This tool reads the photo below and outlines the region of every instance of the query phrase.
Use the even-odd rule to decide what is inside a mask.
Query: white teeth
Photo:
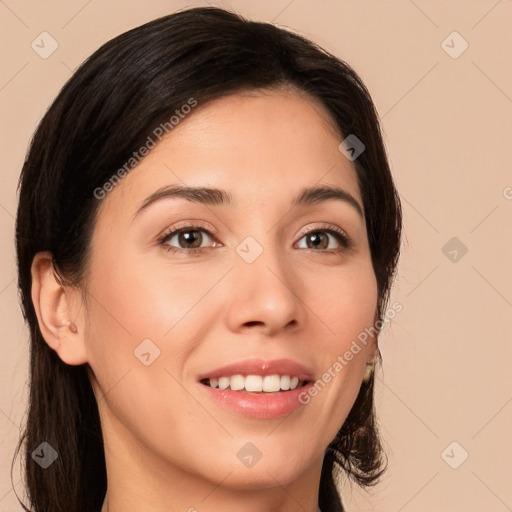
[[[245,387],[246,391],[251,392],[260,392],[262,391],[262,387],[263,379],[261,376],[254,375],[250,375],[245,378]]]
[[[264,376],[263,381],[262,390],[266,392],[276,392],[280,390],[280,385],[281,379],[279,375],[272,375],[268,376]]]
[[[241,375],[235,375],[230,378],[230,386],[231,390],[240,390],[244,389],[245,384],[245,380],[243,376]]]
[[[230,377],[209,378],[209,387],[218,388],[222,390],[226,389],[230,389],[234,391],[261,392],[267,392],[271,393],[296,389],[302,381],[297,377],[292,377],[288,375],[279,375],[277,374],[264,376],[254,375],[243,376],[238,374]]]
[[[220,378],[219,379],[219,389],[227,389],[230,385],[230,381],[229,377],[222,377]]]

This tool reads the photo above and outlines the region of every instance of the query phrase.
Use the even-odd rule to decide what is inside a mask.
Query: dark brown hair
[[[78,287],[84,278],[98,203],[94,193],[141,147],[155,128],[192,97],[200,104],[237,92],[290,85],[320,101],[330,113],[341,134],[353,134],[365,144],[365,151],[354,161],[362,197],[373,266],[378,285],[377,320],[383,317],[398,259],[401,233],[401,208],[388,163],[375,107],[363,82],[349,65],[298,35],[266,23],[249,21],[231,12],[215,8],[195,8],[168,15],[124,33],[103,45],[79,67],[57,96],[37,128],[24,163],[19,184],[20,195],[16,225],[18,280],[24,317],[30,327],[30,391],[27,424],[15,455],[22,449],[30,510],[37,512],[99,512],[106,492],[105,458],[98,410],[87,373],[87,365],[71,366],[63,363],[42,337],[31,298],[31,263],[37,251],[50,250],[62,276]],[[319,504],[323,512],[343,510],[336,481],[343,472],[364,487],[375,483],[386,467],[377,429],[373,402],[374,376],[363,384],[348,417],[326,451],[321,475]],[[31,459],[31,452],[44,440],[58,451],[58,459],[44,471]]]

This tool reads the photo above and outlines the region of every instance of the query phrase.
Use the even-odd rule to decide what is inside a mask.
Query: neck
[[[167,512],[172,509],[187,512],[240,512],[259,512],[263,510],[270,512],[294,512],[298,509],[305,512],[318,512],[318,493],[323,459],[317,460],[300,475],[290,481],[284,481],[277,470],[252,467],[253,473],[242,479],[241,474],[248,469],[236,467],[229,471],[219,471],[212,463],[201,475],[192,468],[179,467],[161,457],[149,447],[141,446],[124,428],[118,421],[102,421],[108,482],[108,487],[102,512],[137,512],[144,510],[151,512]]]

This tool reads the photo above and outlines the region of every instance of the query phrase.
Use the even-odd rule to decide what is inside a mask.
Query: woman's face
[[[361,345],[349,362],[344,356],[362,331],[374,324],[378,295],[363,214],[363,205],[354,166],[338,148],[342,140],[323,106],[288,90],[238,94],[195,107],[101,202],[93,236],[87,288],[87,321],[84,336],[106,442],[107,459],[129,464],[135,460],[158,475],[175,473],[233,487],[285,485],[305,475],[319,474],[325,449],[341,427],[359,391],[367,359],[373,358],[375,345]],[[286,389],[289,375],[310,381],[302,390],[258,393],[209,387],[207,379],[238,375],[254,377],[229,379],[233,387],[283,384]],[[295,200],[311,187],[338,187],[345,196],[307,194],[296,204]],[[324,379],[315,397],[304,393],[331,368],[331,379]],[[176,194],[175,187],[198,187],[223,191]]]

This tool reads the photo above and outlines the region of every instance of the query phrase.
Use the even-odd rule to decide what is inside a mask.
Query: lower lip
[[[227,389],[222,390],[199,383],[200,385],[209,396],[230,410],[248,417],[260,419],[272,419],[284,417],[305,404],[299,402],[299,397],[306,395],[314,383],[310,382],[304,386],[293,390],[271,393],[249,393],[234,391]]]

